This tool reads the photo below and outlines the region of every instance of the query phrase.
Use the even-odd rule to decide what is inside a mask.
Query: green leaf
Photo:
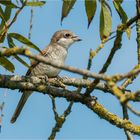
[[[1,6],[0,7],[0,14],[4,16],[4,12]]]
[[[16,47],[16,46],[13,41],[13,40],[8,33],[7,38],[8,44],[10,48]]]
[[[24,60],[17,55],[12,56],[16,59],[22,64],[28,68],[30,67]],[[16,45],[15,45],[13,40],[8,34],[7,36],[8,44],[10,48],[16,47]]]
[[[38,6],[42,6],[47,2],[45,1],[38,1],[34,2],[28,2],[27,1],[26,6],[35,6],[33,7]]]
[[[63,0],[62,12],[61,19],[61,23],[66,16],[67,16],[74,5],[76,1],[77,0]]]
[[[88,28],[95,14],[97,6],[96,0],[85,0],[85,7],[88,20]]]
[[[0,25],[0,34],[2,32],[5,24],[10,18],[12,9],[10,9],[12,8],[8,6],[6,7],[4,13],[1,7],[0,5],[0,16],[2,19],[2,21]]]
[[[107,1],[103,1],[103,2],[108,9],[109,9],[111,15],[112,17],[112,11],[110,6]]]
[[[15,69],[14,65],[5,57],[0,57],[0,65],[2,66],[7,70],[13,73]]]
[[[9,36],[21,42],[29,47],[30,47],[40,52],[42,51],[34,44],[28,39],[21,35],[17,33],[9,33]]]
[[[18,6],[11,2],[12,1],[7,0],[3,1],[5,0],[0,0],[0,4],[5,5],[3,6],[8,6],[12,8],[20,8]]]
[[[0,26],[0,33],[3,28],[5,24],[6,25],[5,13],[3,11],[0,5],[0,17],[2,20]]]
[[[113,2],[114,6],[122,21],[122,23],[126,24],[125,23],[127,22],[128,18],[127,14],[125,12],[121,6],[122,1],[120,1],[114,0]],[[131,32],[131,28],[129,26],[125,31],[127,35],[128,39],[130,39]]]
[[[101,6],[100,19],[100,36],[101,40],[107,39],[110,35],[112,26],[112,21],[111,16],[109,11],[103,2],[102,4],[101,2]]]
[[[4,16],[6,20],[7,22],[10,18],[12,10],[11,7],[7,6],[5,9],[4,14]]]
[[[112,0],[120,4],[122,4],[123,0]]]
[[[5,10],[4,12],[1,6],[0,7],[0,16],[2,20],[0,26],[0,35],[1,35],[3,36],[1,36],[0,43],[4,42],[6,35],[6,33],[4,34],[3,35],[2,34],[4,27],[5,26],[7,26],[7,23],[10,18],[11,14],[11,7],[7,6],[6,5]]]
[[[126,22],[128,18],[125,12],[121,6],[121,2],[117,0],[114,0],[113,2],[114,6],[122,21],[122,23],[126,23]]]

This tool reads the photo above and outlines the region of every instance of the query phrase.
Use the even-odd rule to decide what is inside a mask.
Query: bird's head
[[[81,40],[77,35],[72,32],[68,30],[60,30],[56,32],[55,32],[53,36],[52,35],[51,43],[55,43],[67,49],[68,47],[69,49],[70,45],[74,43],[74,42],[81,41]]]

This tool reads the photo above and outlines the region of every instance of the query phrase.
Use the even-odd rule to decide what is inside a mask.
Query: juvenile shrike
[[[67,56],[68,52],[68,48],[75,42],[80,41],[82,40],[76,35],[72,32],[68,30],[61,30],[56,32],[55,32],[51,39],[50,44],[43,50],[41,55],[42,55],[47,58],[46,59],[55,63],[57,63],[63,65]],[[61,70],[57,68],[53,67],[49,65],[44,64],[44,63],[33,61],[33,62],[30,67],[26,74],[28,76],[46,76],[49,78],[58,76]],[[32,91],[22,91],[23,93],[21,98],[13,115],[11,121],[11,123],[14,123],[19,115],[29,96],[31,95]]]

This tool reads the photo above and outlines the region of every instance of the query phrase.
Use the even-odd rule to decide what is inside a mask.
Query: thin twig
[[[117,33],[113,48],[112,49],[105,63],[99,73],[102,74],[100,73],[105,73],[107,70],[112,61],[113,58],[116,52],[121,46],[122,34],[124,33],[122,31],[118,30]],[[92,90],[94,90],[96,85],[98,84],[100,80],[99,79],[95,79],[92,84],[91,84],[89,88],[88,87],[85,93],[86,97],[87,96],[92,92],[94,91]]]
[[[123,115],[123,119],[129,120],[129,117],[127,108],[127,104],[122,104]],[[127,138],[127,140],[133,140],[132,134],[128,131],[124,129],[125,134]]]
[[[139,112],[134,109],[131,105],[127,103],[127,106],[130,111],[136,115],[140,117],[140,110]]]
[[[35,9],[31,8],[31,12],[30,21],[29,33],[28,34],[28,39],[31,39],[32,30],[33,26],[33,22],[34,10]]]
[[[11,26],[16,20],[19,14],[22,10],[26,4],[27,0],[25,0],[21,7],[17,10],[12,20],[6,27],[2,32],[2,34],[0,36],[0,41],[3,37],[4,35],[5,37],[5,33],[6,34],[8,30]]]
[[[132,84],[133,80],[135,80],[138,75],[132,75],[132,76],[128,78],[124,81],[120,87],[122,90],[125,90],[128,85]],[[131,70],[134,70],[140,67],[138,66],[140,65],[137,65]]]
[[[54,97],[50,96],[52,101],[52,109],[54,113],[55,119],[57,122],[57,119],[59,116],[56,110],[56,106]]]

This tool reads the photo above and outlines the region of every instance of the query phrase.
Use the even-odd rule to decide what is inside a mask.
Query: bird
[[[52,37],[50,42],[48,46],[43,49],[40,54],[41,55],[43,55],[46,59],[46,60],[63,65],[64,65],[65,61],[67,57],[69,47],[74,43],[82,40],[76,35],[76,34],[69,30],[58,30],[60,31],[56,31]],[[34,60],[34,61],[31,62],[31,65],[26,74],[26,76],[46,76],[49,78],[57,77],[61,70],[61,69],[56,68],[52,66]],[[14,123],[17,119],[21,112],[27,100],[32,93],[33,91],[22,90],[22,95],[17,106],[13,115],[11,119],[11,123]]]

